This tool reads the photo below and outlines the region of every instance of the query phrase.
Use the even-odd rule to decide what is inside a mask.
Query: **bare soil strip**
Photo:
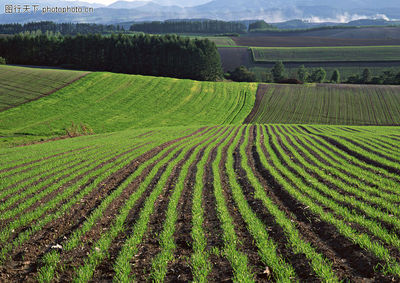
[[[250,124],[253,120],[257,113],[260,107],[262,99],[263,99],[264,95],[267,90],[269,86],[265,84],[259,84],[257,89],[255,103],[250,113],[246,118],[243,123],[244,124]]]
[[[203,181],[204,185],[203,194],[203,210],[206,212],[204,216],[204,230],[207,240],[207,250],[210,254],[209,259],[212,265],[212,269],[208,277],[209,282],[229,282],[233,276],[233,271],[229,261],[219,252],[224,248],[224,243],[222,237],[223,233],[216,209],[216,200],[214,194],[214,185],[213,187],[214,177],[211,164],[215,161],[218,147],[224,142],[220,141],[211,151],[208,157],[208,159],[204,168],[204,176]]]

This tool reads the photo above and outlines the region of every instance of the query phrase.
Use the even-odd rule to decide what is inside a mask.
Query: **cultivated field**
[[[255,47],[251,49],[254,62],[274,62],[278,61],[289,62],[302,62],[306,63],[315,62],[375,62],[396,61],[400,61],[400,46],[381,46],[377,47],[367,46],[361,46],[357,47],[298,47],[288,48],[284,47],[280,48],[267,48],[265,47],[261,48]]]
[[[5,110],[27,102],[32,101],[52,93],[87,74],[87,72],[58,70],[50,70],[34,68],[28,68],[8,66],[0,65],[0,112]]]
[[[72,123],[76,125],[83,125],[97,133],[111,132],[131,128],[156,127],[180,125],[204,125],[240,123],[253,108],[257,85],[244,83],[228,83],[200,82],[189,80],[184,80],[106,73],[92,73],[51,95],[13,109],[0,113],[0,136],[7,137],[1,141],[7,144],[13,142],[64,135]]]
[[[236,37],[232,37],[232,40],[236,43],[233,45],[253,47],[301,47],[346,46],[377,46],[400,45],[400,39],[390,39],[390,36],[386,37],[389,39],[369,39],[363,38],[359,39],[345,38],[333,38],[318,36],[300,36],[295,33],[282,35],[279,33],[274,36],[262,36],[252,35]]]
[[[246,123],[277,123],[300,124],[325,124],[348,125],[400,125],[400,86],[338,85],[321,85],[260,85],[258,89],[255,107],[253,108],[252,112],[246,119]]]
[[[0,138],[4,146],[65,135],[71,124],[86,129],[89,135],[24,146],[0,148],[0,282],[225,282],[400,282],[400,126],[400,91],[398,86],[278,85],[259,85],[246,83],[208,82],[105,73],[92,73],[51,94],[0,113]],[[358,126],[353,125],[387,125],[391,126]]]
[[[104,135],[84,137],[18,148],[0,150],[1,199],[0,210],[0,254],[1,264],[0,277],[2,281],[22,281],[38,279],[41,283],[55,280],[83,282],[104,280],[120,282],[153,280],[159,282],[192,281],[196,282],[233,280],[242,282],[265,281],[323,281],[327,282],[373,280],[380,282],[400,279],[400,193],[398,189],[400,182],[400,128],[327,126],[256,125],[252,126],[227,126],[132,130]]]

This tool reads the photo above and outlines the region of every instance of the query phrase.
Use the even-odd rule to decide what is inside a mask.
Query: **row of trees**
[[[372,72],[368,68],[364,69],[362,73],[353,75],[342,81],[340,71],[337,69],[334,70],[330,78],[328,77],[325,69],[321,67],[316,69],[308,69],[303,65],[298,68],[295,76],[289,78],[286,74],[285,67],[282,62],[277,62],[271,70],[271,71],[263,74],[262,82],[273,83],[271,82],[280,83],[321,83],[325,82],[336,83],[363,84],[367,84],[400,85],[400,72],[398,73],[388,70],[377,76],[372,76]],[[247,82],[256,82],[256,75],[245,67],[242,66],[237,68],[233,71],[226,74],[225,77],[234,81]]]
[[[281,62],[277,62],[274,66],[270,72],[264,74],[264,77],[263,81],[269,83],[273,82],[278,83],[287,83],[300,84],[305,82],[314,83],[321,83],[325,81],[326,77],[326,72],[323,68],[319,68],[309,73],[307,69],[303,66],[299,67],[297,74],[297,78],[291,78],[287,77],[284,64]],[[245,82],[243,81],[252,82],[256,81],[256,75],[245,67],[244,66],[240,66],[233,71],[226,74],[226,78],[236,81]],[[340,83],[340,75],[338,70],[335,70],[332,76],[331,81],[336,83]]]
[[[200,33],[213,34],[236,33],[245,33],[247,29],[246,25],[242,23],[236,22],[229,22],[214,20],[191,21],[187,20],[175,21],[170,20],[168,21],[157,21],[134,24],[130,27],[130,30],[135,32],[156,33]]]
[[[258,32],[267,30],[276,29],[275,27],[262,20],[251,22],[248,27],[243,22],[230,22],[214,20],[168,20],[166,21],[157,21],[134,24],[131,26],[130,30],[135,32],[156,33],[189,33],[224,34],[243,34],[249,32]]]
[[[133,36],[120,34],[108,36],[94,35],[62,36],[44,34],[40,33],[29,33],[0,38],[0,56],[4,57],[9,64],[56,66],[61,66],[70,68],[101,71],[107,71],[124,73],[185,78],[200,80],[218,80],[222,75],[221,61],[215,44],[207,39],[203,40],[183,38],[175,35],[156,36],[144,35]]]
[[[394,85],[400,85],[400,72],[396,73],[395,72],[390,70],[384,71],[379,75],[377,76],[373,76],[371,71],[367,68],[366,67],[361,74],[357,74],[353,75],[348,78],[347,83],[360,84],[376,84],[389,85],[387,84]]]
[[[0,24],[0,34],[17,34],[23,32],[35,32],[39,30],[43,33],[49,32],[58,33],[65,35],[90,34],[96,33],[101,34],[119,33],[125,31],[123,27],[118,25],[105,25],[99,24],[77,23],[56,23],[49,21],[44,21],[40,22],[34,22],[22,24]]]

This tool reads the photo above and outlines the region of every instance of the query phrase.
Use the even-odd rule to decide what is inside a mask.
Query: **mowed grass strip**
[[[355,62],[388,61],[400,61],[400,46],[359,46],[355,47],[351,46],[352,47],[281,47],[277,48],[269,47],[251,47],[254,62],[274,62],[278,61],[291,62],[303,62],[307,63],[312,62]]]
[[[358,125],[400,125],[400,86],[344,85],[334,85],[321,84],[317,85],[259,85],[259,95],[263,95],[258,109],[254,117],[248,123],[304,124]]]
[[[63,87],[87,74],[88,72],[64,70],[30,68],[2,65],[0,68],[0,112],[38,98],[53,92]]]
[[[78,81],[54,93],[39,100],[0,113],[0,136],[15,138],[22,136],[56,136],[65,135],[66,130],[73,123],[78,126],[82,124],[91,129],[96,133],[112,132],[132,128],[176,126],[229,124],[242,122],[254,104],[257,85],[245,83],[204,82],[145,76],[105,73],[91,73]]]

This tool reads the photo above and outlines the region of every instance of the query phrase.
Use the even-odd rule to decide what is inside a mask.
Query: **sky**
[[[76,1],[80,1],[92,3],[97,3],[107,5],[111,4],[117,1],[118,0],[74,0]],[[162,4],[166,4],[170,3],[172,5],[176,5],[183,4],[182,2],[186,1],[184,0],[163,0],[161,1],[153,1],[156,2],[162,2]],[[123,0],[126,1],[133,2],[138,1],[142,2],[143,1],[151,1],[149,0]],[[199,4],[201,4],[209,1],[202,0],[198,0]],[[197,1],[193,1],[191,2],[195,2]]]

